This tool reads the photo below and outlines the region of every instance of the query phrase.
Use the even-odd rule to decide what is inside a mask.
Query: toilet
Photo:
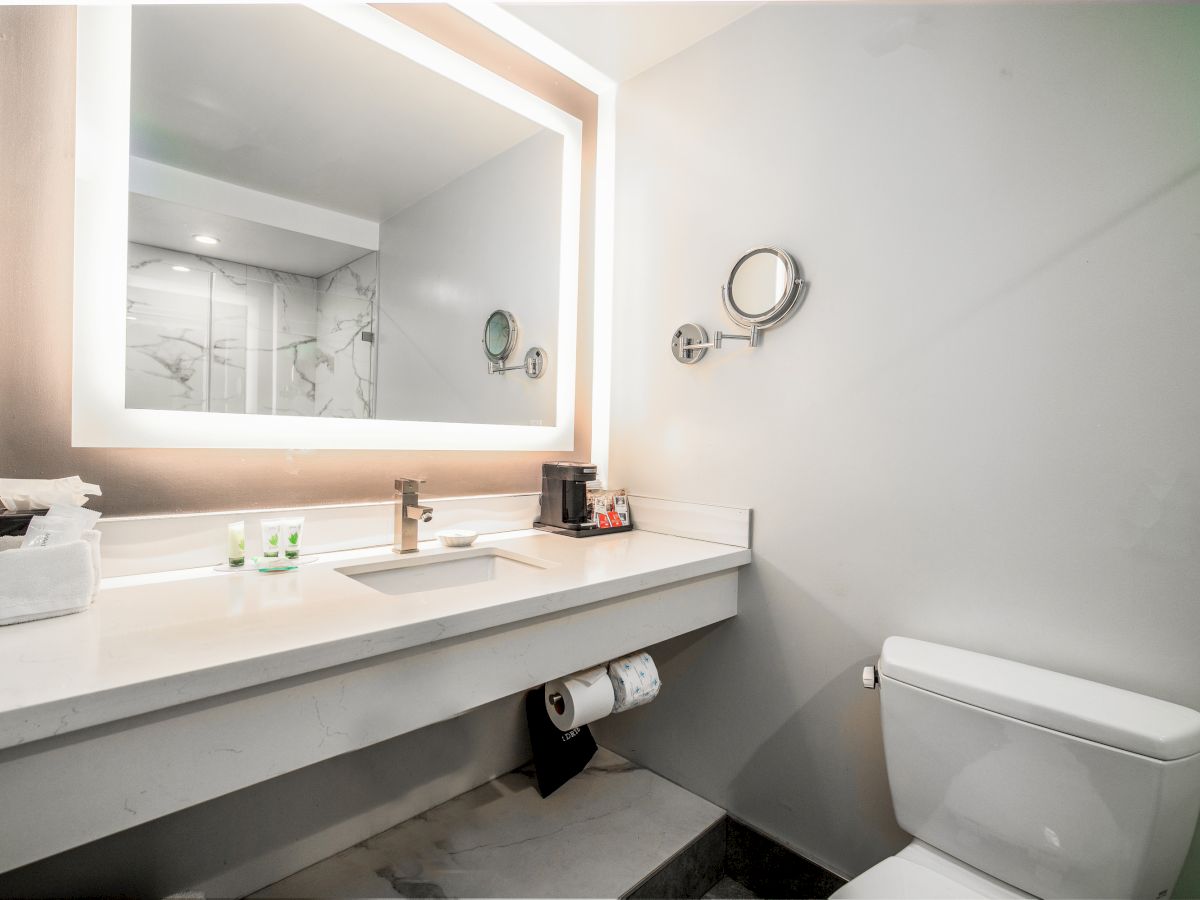
[[[1150,697],[1015,662],[903,637],[890,637],[884,644],[877,671],[864,672],[864,685],[879,686],[886,765],[897,821],[915,840],[836,891],[833,898],[971,898],[975,897],[1110,898],[1168,898],[1189,848],[1200,807],[1200,712]]]

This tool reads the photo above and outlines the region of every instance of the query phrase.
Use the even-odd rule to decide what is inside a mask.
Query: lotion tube
[[[304,521],[304,517],[296,517],[283,520],[283,527],[285,556],[289,559],[296,559],[300,558],[302,529]]]
[[[262,546],[263,556],[269,558],[277,558],[280,554],[281,530],[281,520],[263,520],[261,524]]]

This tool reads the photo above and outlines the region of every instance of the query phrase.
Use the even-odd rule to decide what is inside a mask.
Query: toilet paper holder
[[[550,694],[547,699],[549,703],[559,715],[563,714],[565,710],[565,704],[564,699],[561,693],[555,692]]]

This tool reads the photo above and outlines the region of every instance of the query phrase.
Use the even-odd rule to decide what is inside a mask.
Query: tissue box
[[[99,531],[91,530],[83,533],[83,539],[49,547],[20,549],[21,537],[0,537],[0,625],[5,625],[79,612],[89,608],[99,590],[100,576]]]

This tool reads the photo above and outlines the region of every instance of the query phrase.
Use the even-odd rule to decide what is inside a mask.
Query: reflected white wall
[[[559,299],[562,137],[545,130],[492,159],[381,224],[380,236],[381,299],[378,344],[378,418],[390,419],[529,425],[554,424],[556,339]],[[537,345],[549,350],[550,367],[545,376],[531,381],[521,371],[489,376],[481,342],[485,320],[494,309],[507,309],[515,315],[519,330],[517,347],[507,364],[518,365],[528,347]]]

